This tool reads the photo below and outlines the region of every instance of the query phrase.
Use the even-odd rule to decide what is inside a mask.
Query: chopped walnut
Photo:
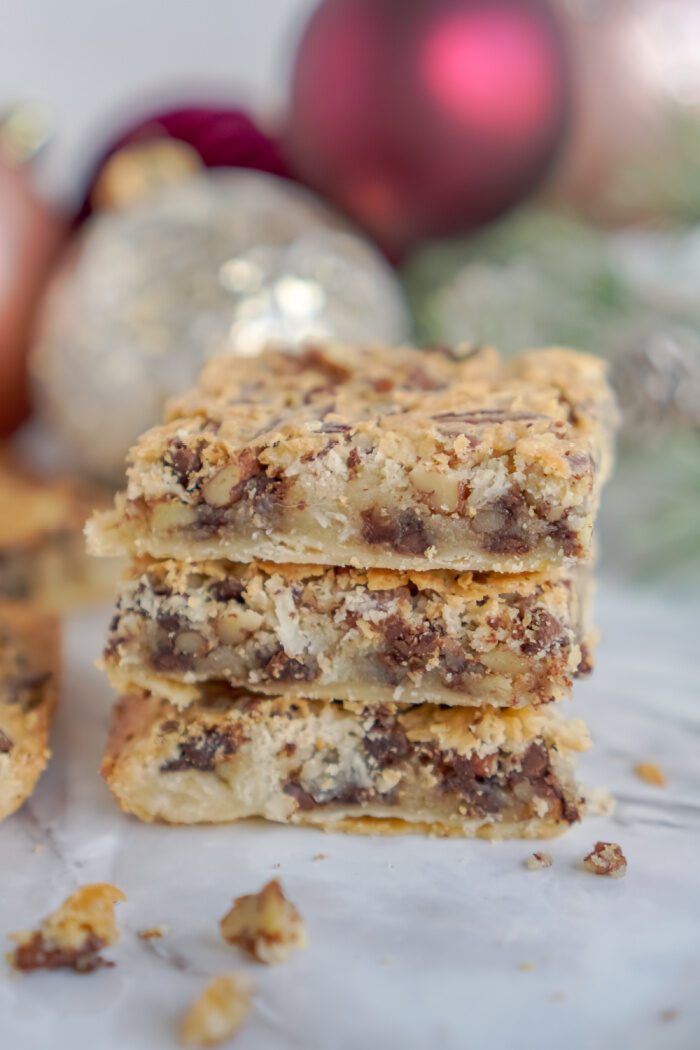
[[[667,787],[667,779],[663,770],[658,764],[651,762],[641,762],[635,765],[634,770],[639,778],[652,785],[660,787]]]
[[[42,922],[37,929],[11,934],[11,938],[17,942],[17,946],[9,958],[15,969],[22,971],[41,969],[69,968],[81,973],[91,972],[99,967],[115,965],[99,955],[102,948],[116,943],[119,935],[114,916],[114,904],[126,899],[121,890],[109,884],[91,884],[82,887],[66,899],[62,905]]]
[[[553,859],[552,855],[544,851],[537,851],[525,860],[525,866],[530,870],[538,870],[551,867],[553,864]]]
[[[594,874],[608,876],[614,878],[621,878],[625,876],[627,869],[627,861],[620,846],[616,843],[607,843],[599,841],[594,848],[583,860],[584,868]]]
[[[190,1007],[182,1019],[179,1032],[181,1041],[187,1047],[204,1047],[215,1046],[237,1034],[250,1012],[252,1004],[252,989],[248,978],[242,973],[223,974],[212,980],[205,988],[199,997]]]
[[[138,931],[138,937],[143,940],[147,941],[161,939],[168,933],[168,927],[163,924],[159,924]]]
[[[302,919],[297,909],[284,895],[279,881],[275,879],[267,883],[259,893],[237,898],[229,912],[221,920],[220,927],[223,938],[229,943],[237,945],[260,961],[270,965],[286,961],[294,949],[306,947],[307,943],[307,933]]]

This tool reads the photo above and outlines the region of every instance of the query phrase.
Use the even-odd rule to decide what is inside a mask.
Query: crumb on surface
[[[535,964],[529,961],[525,961],[518,965],[518,970],[522,972],[531,972],[535,970]]]
[[[320,853],[315,854],[312,859],[315,861],[319,861],[327,859],[327,854],[322,852],[318,852]]]
[[[553,1002],[564,1002],[566,998],[566,994],[562,991],[554,991],[550,996],[550,1000]]]
[[[115,943],[119,936],[114,914],[114,904],[127,899],[122,891],[113,885],[102,883],[83,886],[67,898],[59,908],[40,923],[36,929],[10,934],[17,946],[8,959],[15,969],[26,972],[41,969],[69,968],[80,973],[89,973],[100,967],[115,965],[100,955],[102,949]]]
[[[306,929],[300,914],[296,908],[284,895],[279,881],[275,879],[267,883],[258,893],[242,896],[234,900],[233,906],[221,920],[220,927],[222,936],[228,943],[237,945],[258,960],[267,964],[274,964],[286,961],[295,949],[306,947],[308,940]]]
[[[167,934],[169,927],[165,924],[158,924],[138,931],[138,937],[143,940],[147,941],[159,939],[163,938]]]
[[[252,987],[246,975],[241,973],[230,973],[214,978],[204,989],[201,994],[189,1008],[182,1019],[179,1030],[180,1039],[183,1045],[190,1047],[206,1047],[215,1046],[235,1036],[242,1026],[250,1012],[252,1005]]]
[[[668,782],[665,774],[663,770],[657,763],[651,762],[639,762],[634,767],[634,771],[640,779],[651,785],[661,787],[666,787]]]
[[[666,1023],[674,1021],[678,1017],[680,1012],[678,1008],[672,1007],[661,1010],[660,1015],[661,1020]]]
[[[524,861],[525,865],[528,870],[539,870],[553,866],[553,858],[551,854],[545,851],[535,851]]]
[[[31,851],[35,854],[41,854],[45,849],[45,844],[39,841],[34,844]]]
[[[596,875],[608,876],[614,878],[621,878],[625,876],[627,871],[627,860],[619,844],[598,841],[593,849],[583,860],[583,864],[586,870]]]

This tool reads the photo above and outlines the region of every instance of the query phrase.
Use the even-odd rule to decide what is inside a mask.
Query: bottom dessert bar
[[[144,820],[186,824],[230,822],[249,817],[358,833],[392,834],[401,831],[420,831],[438,835],[535,838],[555,835],[580,818],[584,803],[573,775],[574,754],[589,746],[583,722],[564,719],[548,708],[507,710],[450,708],[425,703],[405,710],[389,706],[369,709],[358,705],[225,693],[217,691],[182,709],[154,696],[129,696],[118,703],[102,771],[119,806]]]
[[[48,745],[49,723],[56,703],[59,661],[59,631],[57,621],[52,617],[39,613],[31,608],[2,603],[0,607],[0,821],[12,813],[29,797],[50,756]]]

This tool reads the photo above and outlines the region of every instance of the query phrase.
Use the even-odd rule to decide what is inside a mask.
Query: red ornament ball
[[[26,168],[12,165],[0,160],[0,438],[8,435],[22,422],[29,412],[29,399],[26,361],[35,310],[46,280],[49,269],[56,255],[64,233],[64,224],[56,214],[35,195],[30,180],[30,173]]]
[[[102,153],[89,178],[84,200],[79,216],[80,220],[86,218],[94,208],[93,192],[107,163],[113,156],[126,148],[167,140],[182,143],[192,149],[206,168],[229,167],[247,168],[283,177],[291,177],[290,170],[277,142],[261,130],[245,112],[222,106],[195,105],[177,108],[147,115],[131,126],[121,131]]]
[[[294,70],[289,139],[290,154],[301,177],[330,197],[367,228],[395,255],[428,236],[453,234],[488,220],[520,200],[546,171],[562,139],[567,121],[569,86],[565,47],[558,21],[545,0],[324,0],[311,19],[301,41]]]

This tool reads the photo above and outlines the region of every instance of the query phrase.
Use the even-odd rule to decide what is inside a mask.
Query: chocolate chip
[[[352,475],[354,474],[360,462],[360,455],[357,447],[352,447],[348,455],[347,462],[348,469]]]
[[[311,794],[303,788],[299,782],[290,780],[283,787],[283,792],[296,800],[299,810],[308,811],[314,808],[317,804],[315,800]]]
[[[314,659],[305,662],[289,656],[284,650],[280,649],[262,663],[262,672],[276,681],[310,681],[317,677],[320,671]]]
[[[482,537],[482,542],[484,549],[492,553],[521,554],[527,553],[530,549],[530,542],[527,536],[521,531],[519,519],[522,512],[526,505],[525,497],[520,491],[509,491],[493,503],[492,508],[502,519],[502,525],[498,528],[491,532],[486,532]]]
[[[467,656],[462,646],[454,638],[445,638],[442,644],[440,652],[440,663],[442,671],[442,680],[451,688],[462,689],[472,676],[486,674],[486,668],[484,664]]]
[[[239,580],[233,577],[227,577],[211,584],[209,591],[212,596],[218,601],[223,603],[234,601],[242,604],[242,594],[245,588],[243,583]]]
[[[409,740],[401,724],[385,708],[379,708],[375,713],[376,717],[363,739],[363,747],[380,769],[389,768],[398,764],[408,758],[412,750]]]
[[[391,546],[397,553],[423,555],[430,545],[425,526],[414,509],[408,509],[392,514],[385,508],[371,508],[361,512],[362,526],[361,530],[362,540],[371,545],[381,544]]]
[[[392,671],[402,668],[413,670],[423,670],[437,650],[441,633],[437,627],[427,622],[412,625],[398,615],[392,615],[387,618],[384,625],[386,644],[384,651],[380,656],[382,663]]]
[[[546,610],[539,608],[533,612],[530,627],[530,639],[522,644],[522,652],[528,655],[532,655],[552,649],[555,644],[563,645],[566,640],[563,631],[561,623]]]
[[[100,956],[99,952],[105,946],[105,942],[93,933],[86,934],[83,944],[77,948],[49,947],[46,942],[42,933],[38,930],[28,942],[17,946],[12,957],[12,963],[17,970],[27,972],[39,969],[53,970],[61,968],[68,968],[80,973],[89,973],[101,967],[112,967],[114,963]]]
[[[575,533],[567,523],[564,516],[558,521],[550,524],[547,529],[547,533],[561,549],[565,556],[569,557],[580,556],[581,552],[581,546],[577,538]]]
[[[549,770],[550,763],[548,753],[544,745],[536,743],[531,743],[522,758],[521,765],[523,774],[530,779],[543,777]]]
[[[13,749],[14,743],[6,733],[0,729],[0,754],[7,754]]]
[[[282,506],[289,483],[286,478],[273,478],[263,473],[250,479],[245,486],[246,498],[250,500],[256,513],[268,519],[273,519]]]
[[[193,475],[201,470],[203,464],[199,451],[185,445],[181,439],[177,438],[172,441],[168,450],[165,455],[164,464],[172,469],[181,485],[186,488],[190,486]]]
[[[238,726],[233,726],[223,731],[215,728],[205,729],[200,735],[186,740],[178,745],[178,756],[162,764],[160,768],[160,772],[173,772],[188,769],[195,769],[206,772],[213,771],[219,763],[236,753],[242,741],[242,729]]]

